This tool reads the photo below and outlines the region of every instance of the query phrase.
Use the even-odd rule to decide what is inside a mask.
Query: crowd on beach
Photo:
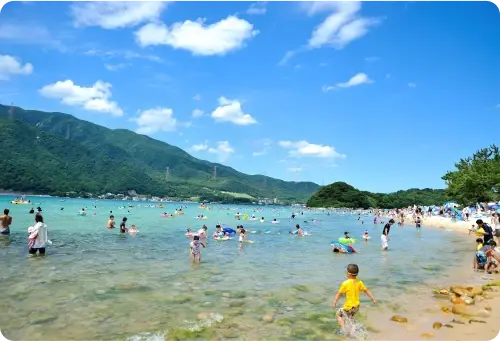
[[[326,214],[342,214],[357,215],[360,224],[365,225],[365,218],[373,219],[373,225],[383,224],[380,240],[383,252],[389,250],[390,232],[393,225],[405,226],[405,224],[413,224],[418,231],[433,218],[446,219],[453,221],[457,220],[457,211],[442,206],[438,209],[427,207],[415,206],[402,209],[380,210],[353,210],[325,209],[321,211]],[[475,271],[496,272],[500,261],[500,251],[497,247],[500,234],[500,226],[498,216],[495,209],[483,210],[472,215],[469,208],[464,208],[460,214],[460,219],[467,223],[471,218],[480,214],[482,218],[476,219],[469,230],[477,237],[473,260],[473,267]],[[359,265],[352,263],[346,267],[346,279],[340,286],[333,300],[332,307],[336,308],[338,302],[341,297],[346,296],[343,306],[337,310],[336,316],[341,329],[341,333],[350,334],[354,325],[354,318],[360,307],[360,293],[364,292],[375,304],[376,299],[361,280],[357,278],[359,271]],[[36,211],[32,208],[29,213],[34,215],[34,225],[28,228],[28,253],[32,255],[36,254],[45,255],[46,246],[52,244],[48,238],[48,229],[43,219],[41,207],[37,207]],[[189,228],[185,234],[189,241],[189,251],[190,259],[196,263],[201,263],[201,248],[206,248],[208,243],[208,227],[204,224],[196,233]],[[235,231],[219,223],[215,227],[213,238],[217,240],[228,240],[238,235],[238,245],[242,248],[244,243],[253,243],[247,237],[247,231],[242,224],[238,224]],[[351,244],[355,242],[347,230],[343,237],[338,239],[343,242],[332,244],[333,252],[356,253]],[[4,209],[4,215],[0,217],[0,234],[9,236],[13,218],[9,214],[9,209]],[[135,234],[140,232],[134,224],[127,228],[128,218],[124,216],[119,225],[119,233]],[[301,237],[308,235],[302,229],[300,224],[295,224],[296,231],[290,231],[289,234]],[[115,218],[111,210],[109,218],[105,227],[110,230],[115,228]],[[257,219],[254,212],[250,219],[246,214],[244,219],[264,221],[264,217]],[[369,240],[369,233],[366,229],[362,235],[365,242]],[[291,221],[305,213],[299,212],[291,215]],[[184,214],[182,208],[176,209],[175,214],[180,215]],[[244,216],[238,212],[234,217],[239,221]],[[86,209],[82,208],[78,215],[86,215]],[[163,213],[161,217],[170,217],[169,213]],[[280,223],[275,217],[271,223]],[[198,215],[197,219],[203,219],[204,215]],[[345,326],[347,320],[350,326]],[[490,223],[485,223],[488,218]],[[340,248],[338,244],[345,246]]]

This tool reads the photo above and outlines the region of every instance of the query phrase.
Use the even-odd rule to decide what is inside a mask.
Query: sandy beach
[[[425,217],[423,228],[442,228],[452,233],[458,233],[469,239],[471,244],[471,253],[464,253],[462,266],[460,271],[454,271],[448,275],[449,279],[445,282],[441,281],[431,281],[419,284],[413,293],[400,298],[399,306],[384,310],[377,314],[372,314],[367,317],[368,326],[371,331],[370,340],[420,340],[424,339],[445,340],[492,340],[500,336],[500,275],[473,271],[472,264],[476,236],[472,232],[469,236],[469,230],[476,220],[472,218],[469,222],[455,221],[445,217]],[[472,301],[462,300],[457,293],[473,297]],[[413,228],[414,224],[407,220],[404,228]],[[390,321],[395,315],[402,322]],[[439,289],[444,294],[435,294]],[[378,329],[377,326],[386,326]]]

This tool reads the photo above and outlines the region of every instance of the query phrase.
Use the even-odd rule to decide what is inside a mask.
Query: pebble
[[[271,314],[267,314],[262,317],[262,320],[267,323],[272,323],[274,320],[274,316]]]
[[[397,315],[395,315],[391,317],[391,321],[402,323],[404,323],[408,322],[408,319],[405,317]]]

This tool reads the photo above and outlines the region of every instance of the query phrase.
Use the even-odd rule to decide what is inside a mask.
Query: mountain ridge
[[[33,110],[26,110],[14,106],[13,122],[19,121],[26,125],[15,125],[10,128],[22,130],[31,127],[47,134],[46,138],[61,147],[60,139],[79,144],[69,144],[81,154],[85,150],[89,153],[96,153],[102,162],[113,164],[123,164],[135,171],[144,173],[148,178],[140,178],[144,181],[150,181],[167,192],[178,192],[185,194],[206,188],[213,192],[220,196],[221,191],[247,194],[253,197],[277,197],[284,200],[305,202],[320,186],[313,182],[291,182],[261,175],[249,175],[238,171],[231,167],[196,158],[180,148],[144,135],[138,134],[126,129],[112,129],[79,119],[69,114],[57,112],[48,112]],[[10,107],[0,104],[0,118],[4,126],[8,120]],[[213,166],[217,166],[217,181],[211,181]],[[171,171],[171,177],[169,181],[165,180],[165,172],[167,166]],[[51,156],[60,161],[61,155],[56,151],[52,151]],[[70,137],[66,137],[68,126],[70,130]],[[0,162],[0,170],[5,168]],[[143,188],[150,188],[143,183]],[[192,187],[188,190],[182,187]],[[34,132],[30,130],[30,137]],[[18,141],[21,145],[25,142]]]

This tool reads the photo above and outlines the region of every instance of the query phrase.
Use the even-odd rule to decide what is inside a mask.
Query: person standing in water
[[[46,250],[45,249],[46,245],[48,242],[47,225],[44,223],[42,214],[35,214],[35,220],[36,224],[28,229],[29,237],[29,254],[33,255],[39,252],[40,255],[44,255]]]
[[[122,220],[121,224],[120,225],[120,231],[121,233],[125,233],[129,231],[128,230],[126,227],[127,217],[124,217]]]
[[[9,209],[4,209],[4,215],[2,216],[0,216],[0,234],[3,235],[9,235],[10,233],[10,225],[12,224],[12,220],[13,220],[11,216],[9,216]]]
[[[115,223],[113,214],[112,216],[111,214],[107,223],[107,226],[105,226],[109,229],[111,229],[115,228]]]
[[[395,223],[394,219],[390,219],[388,223],[384,225],[383,231],[381,237],[382,246],[382,250],[387,250],[389,246],[388,243],[389,238],[389,234],[391,226]]]

